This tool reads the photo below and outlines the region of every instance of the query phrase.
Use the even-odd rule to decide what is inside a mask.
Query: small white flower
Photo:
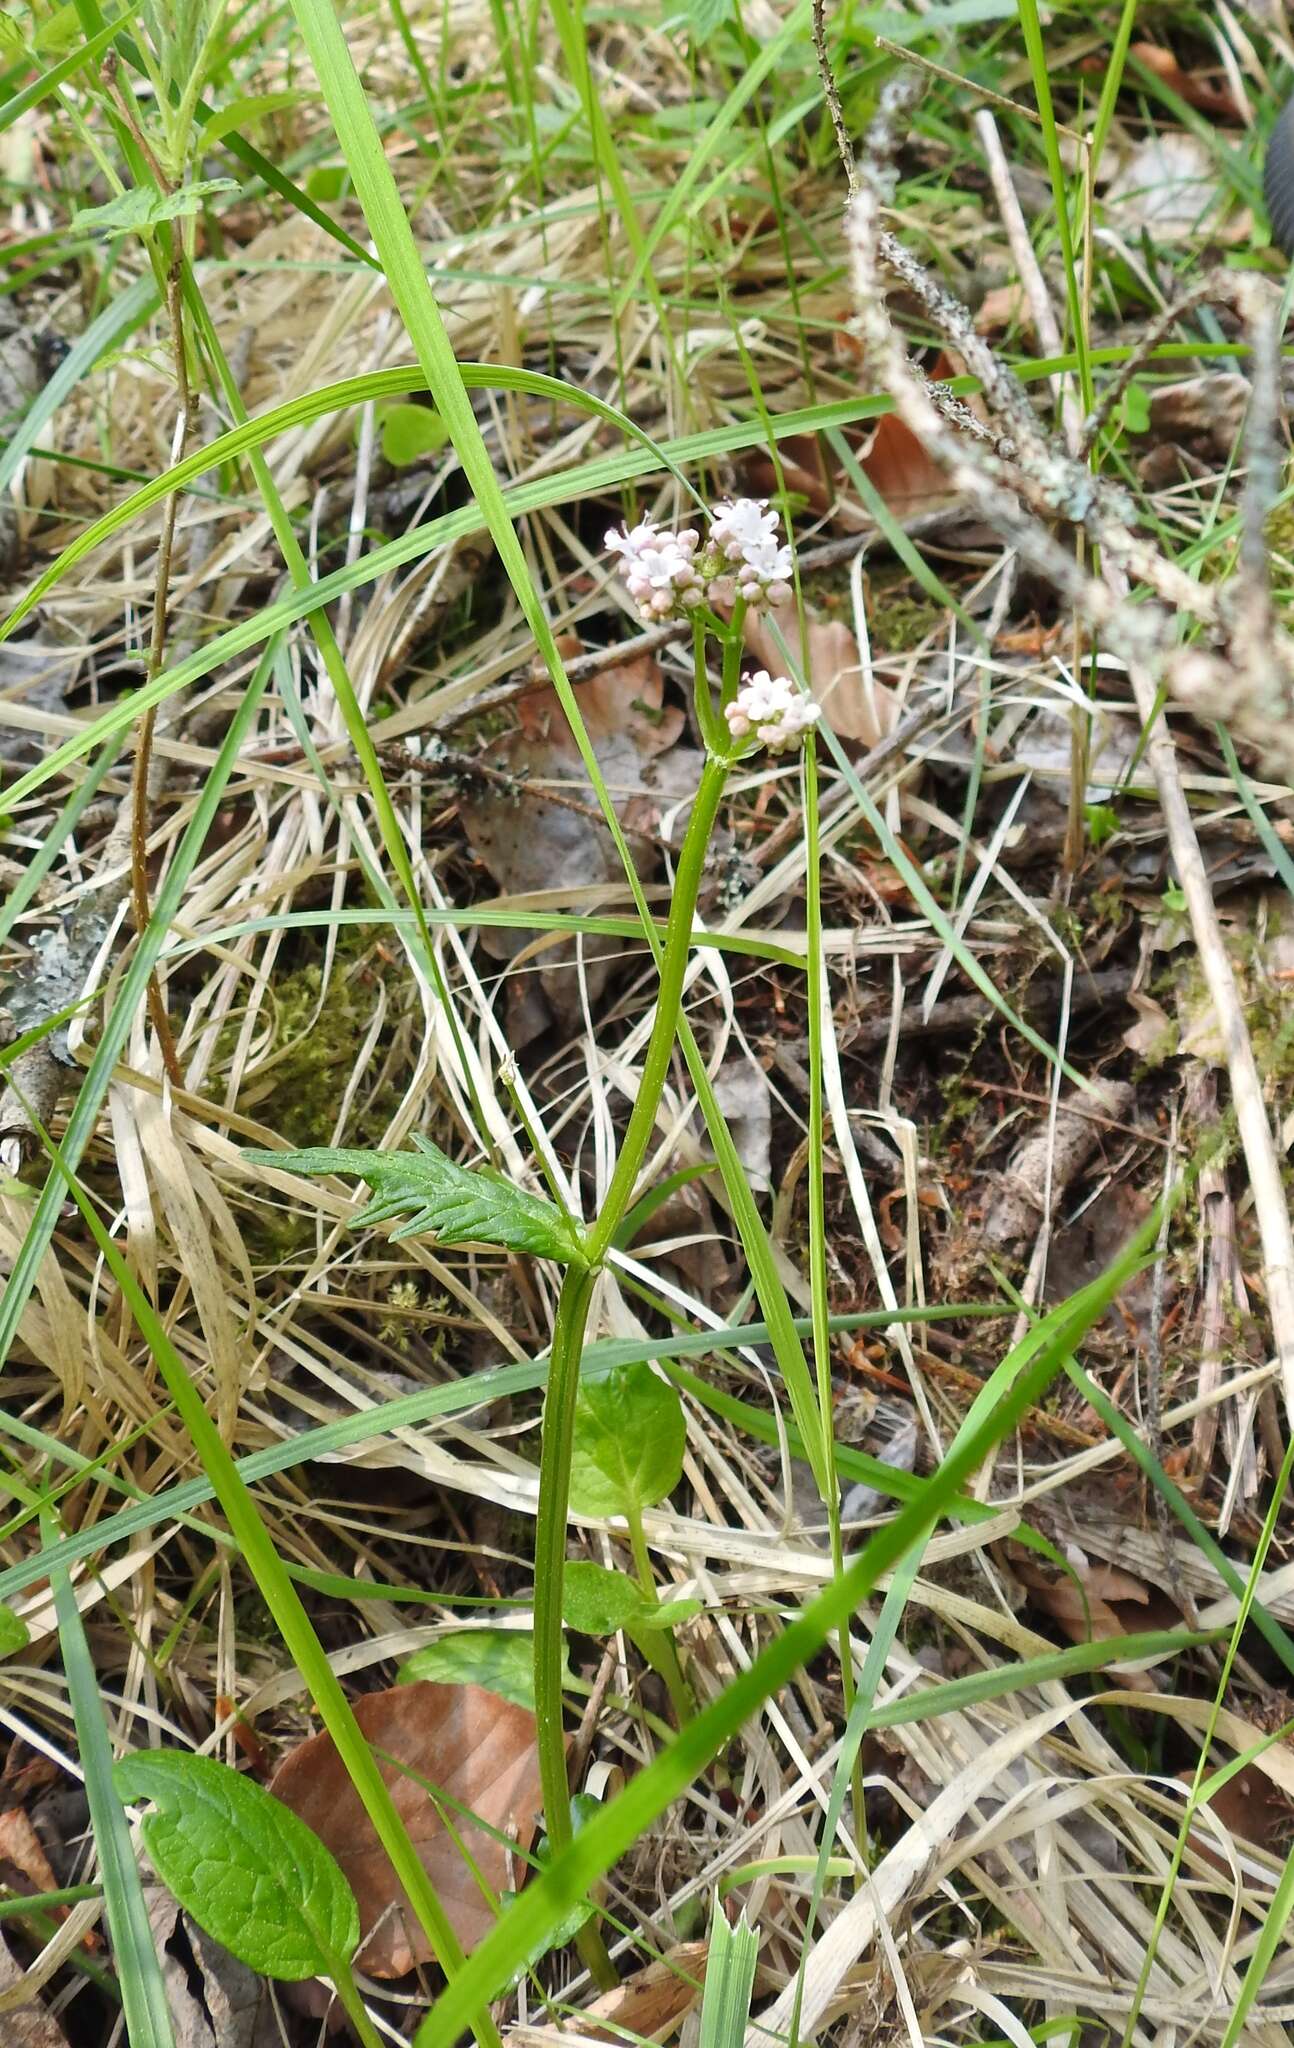
[[[778,513],[767,509],[767,501],[744,498],[722,501],[712,509],[710,544],[722,564],[732,564],[732,578],[723,577],[724,584],[735,584],[736,592],[748,606],[786,602],[791,595],[792,556],[790,546],[778,543]]]
[[[758,741],[776,753],[796,747],[819,716],[819,706],[803,695],[789,678],[771,676],[767,670],[758,671],[742,685],[735,700],[723,709],[732,739],[744,739],[753,733]]]
[[[674,534],[661,532],[653,519],[647,519],[631,529],[612,529],[605,536],[606,547],[621,556],[621,568],[629,592],[647,623],[698,604],[703,594],[703,584],[694,559],[699,543],[699,535],[689,528]]]
[[[738,590],[748,605],[755,605],[765,601],[775,604],[786,603],[791,597],[792,554],[790,546],[768,539],[748,547],[741,563],[736,570]]]
[[[735,500],[724,500],[712,508],[710,540],[726,561],[736,563],[745,557],[749,548],[775,542],[779,523],[777,511],[768,511],[766,500],[742,498]]]

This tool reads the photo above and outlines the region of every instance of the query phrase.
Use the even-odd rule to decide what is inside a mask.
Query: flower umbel
[[[694,528],[666,532],[650,517],[631,528],[610,529],[604,544],[619,556],[626,585],[644,620],[651,624],[669,616],[687,615],[707,596],[716,604],[731,605],[739,598],[748,606],[786,603],[791,597],[792,552],[789,544],[778,542],[779,517],[762,499],[721,500],[712,510],[710,531],[704,549]]]
[[[611,529],[605,536],[606,547],[620,555],[626,585],[644,620],[654,622],[680,610],[688,610],[701,601],[705,591],[694,559],[700,540],[695,530],[684,529],[677,533],[663,533],[650,517],[631,529]]]
[[[771,677],[767,670],[759,670],[742,685],[734,701],[724,707],[724,714],[733,740],[742,740],[752,735],[772,751],[780,753],[799,745],[805,734],[819,717],[819,706],[803,695],[788,677]]]

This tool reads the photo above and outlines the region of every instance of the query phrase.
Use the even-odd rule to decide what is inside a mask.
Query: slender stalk
[[[348,1964],[338,1958],[330,1972],[334,1990],[363,2048],[383,2048],[382,2039],[368,2014]]]
[[[836,1463],[826,1255],[825,1193],[822,1164],[825,1141],[824,1094],[822,1045],[826,996],[822,941],[818,780],[815,742],[810,738],[804,750],[802,778],[806,866],[806,983],[809,1053],[809,1173],[808,1177],[811,1326],[820,1420],[824,1481],[823,1497],[828,1521],[833,1572],[839,1577],[845,1568],[840,1511],[840,1488]],[[839,1630],[838,1643],[843,1703],[847,1720],[853,1708],[856,1691],[849,1621]],[[866,1842],[863,1776],[860,1748],[853,1759],[851,1786],[856,1840]]]
[[[677,1027],[698,894],[708,846],[728,772],[728,762],[708,755],[681,850],[661,963],[656,1012],[643,1063],[642,1078],[601,1212],[585,1233],[584,1262],[568,1267],[556,1311],[543,1413],[535,1557],[534,1668],[538,1758],[548,1836],[555,1855],[572,1839],[562,1708],[562,1621],[567,1519],[574,1417],[584,1338],[598,1271],[630,1202],[653,1131]],[[601,1982],[611,1967],[599,1934],[590,1922],[581,1932],[579,1947],[587,1966]],[[699,652],[697,690],[707,687]]]
[[[635,1637],[639,1647],[665,1682],[678,1726],[682,1727],[696,1715],[695,1700],[682,1670],[672,1627],[650,1630],[650,1649],[646,1648],[642,1639]],[[626,1513],[631,1547],[641,1591],[653,1607],[659,1607],[659,1595],[646,1542],[641,1510],[636,1503],[627,1505]]]
[[[599,1264],[606,1255],[629,1202],[650,1141],[672,1051],[687,964],[694,914],[708,845],[729,769],[728,761],[707,757],[680,856],[662,958],[655,1019],[644,1058],[641,1081],[602,1210],[586,1235],[585,1252],[590,1264]]]

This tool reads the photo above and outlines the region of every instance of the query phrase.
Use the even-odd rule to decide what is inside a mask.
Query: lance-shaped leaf
[[[369,1183],[374,1198],[354,1221],[362,1226],[401,1215],[407,1218],[392,1235],[398,1239],[426,1233],[444,1244],[484,1243],[569,1263],[582,1262],[583,1250],[577,1225],[551,1202],[519,1188],[490,1169],[469,1170],[457,1165],[426,1138],[414,1133],[415,1152],[384,1153],[350,1148],[313,1148],[291,1151],[245,1150],[242,1156],[249,1164],[307,1175],[329,1174],[352,1175]]]

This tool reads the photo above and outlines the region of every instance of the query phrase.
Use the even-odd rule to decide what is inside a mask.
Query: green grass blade
[[[647,908],[620,821],[566,674],[543,602],[533,586],[525,558],[433,292],[332,0],[292,0],[293,10],[308,49],[396,305],[476,501],[557,694],[621,862],[639,915],[648,923]]]
[[[105,1907],[130,2048],[175,2048],[175,2037],[127,1818],[112,1783],[113,1756],[104,1720],[98,1682],[77,1603],[64,1565],[55,1564],[50,1572],[62,1654],[97,1853]],[[45,1532],[53,1535],[52,1521]]]

